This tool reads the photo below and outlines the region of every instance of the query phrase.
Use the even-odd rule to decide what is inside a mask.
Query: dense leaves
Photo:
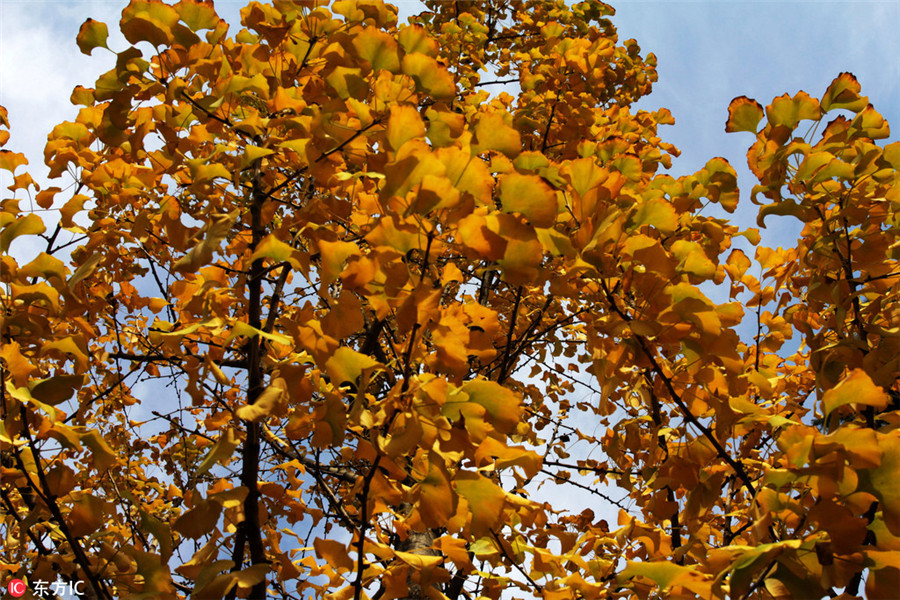
[[[716,157],[696,174],[676,179],[660,172],[678,152],[656,134],[672,115],[629,108],[656,81],[655,60],[630,40],[619,42],[606,4],[508,0],[433,3],[406,24],[378,0],[250,2],[234,35],[208,2],[132,0],[118,24],[129,44],[93,86],[75,89],[78,118],[51,131],[43,158],[60,187],[41,190],[21,168],[26,158],[4,149],[0,165],[15,176],[0,224],[3,270],[2,570],[27,579],[86,581],[94,598],[325,598],[591,597],[806,598],[823,594],[890,598],[900,577],[899,274],[900,145],[878,143],[889,131],[851,74],[841,74],[819,100],[803,92],[762,105],[743,96],[733,101],[725,128],[757,136],[748,154],[761,225],[792,215],[805,225],[793,249],[731,248],[737,235],[758,246],[760,235],[703,209],[735,210],[739,196],[733,167]],[[106,46],[107,26],[88,19],[76,41],[85,54]],[[47,224],[30,210],[32,201],[61,215]],[[565,498],[581,493],[584,512],[565,510]],[[728,287],[729,302],[711,300],[713,286]],[[783,348],[795,336],[802,342],[793,355]],[[492,86],[510,81],[516,97]]]

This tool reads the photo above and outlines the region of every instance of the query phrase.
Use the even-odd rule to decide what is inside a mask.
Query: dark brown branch
[[[699,420],[690,410],[676,390],[671,380],[665,373],[643,336],[634,333],[633,337],[639,344],[643,353],[651,364],[653,370],[660,378],[669,394],[687,421],[696,427],[712,445],[721,459],[725,461],[735,472],[752,495],[756,494],[755,486],[741,463],[730,456],[713,433],[705,426]],[[622,319],[626,322],[633,320],[619,308],[605,281],[601,279],[601,284],[611,308]]]
[[[40,451],[31,434],[28,422],[26,409],[24,405],[20,405],[20,417],[22,421],[22,428],[33,456],[41,489],[31,486],[48,508],[73,552],[75,560],[98,598],[112,598],[104,582],[94,574],[86,554],[79,541],[72,534],[56,502],[56,497],[52,492],[41,464]],[[17,449],[16,454],[22,471],[27,474],[27,470],[22,462]]]

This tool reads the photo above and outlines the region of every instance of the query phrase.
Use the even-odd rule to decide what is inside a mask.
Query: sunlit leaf
[[[853,74],[849,73],[841,73],[838,77],[833,80],[820,101],[820,106],[824,112],[837,109],[843,109],[858,112],[863,109],[868,105],[868,98],[859,95],[861,88],[860,84]]]
[[[500,197],[504,212],[517,212],[523,215],[536,227],[551,227],[557,218],[558,206],[555,191],[538,176],[515,173],[502,175],[499,181]]]
[[[756,133],[760,121],[764,115],[763,106],[756,101],[745,96],[741,96],[732,100],[728,108],[728,117],[725,128],[725,132],[733,132],[744,131]]]
[[[889,398],[883,389],[875,385],[865,371],[861,369],[854,369],[849,375],[833,388],[825,392],[822,401],[825,414],[829,414],[837,408],[846,404],[855,403],[875,407],[879,409],[886,408]]]
[[[479,537],[488,535],[499,523],[505,502],[505,492],[490,480],[476,473],[462,472],[454,476],[453,484],[458,494],[467,501],[471,515],[471,529],[472,535]]]

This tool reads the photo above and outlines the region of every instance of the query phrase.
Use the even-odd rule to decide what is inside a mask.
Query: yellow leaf
[[[676,240],[671,247],[673,253],[680,261],[677,269],[682,272],[692,274],[705,279],[710,279],[715,275],[716,269],[716,265],[708,257],[699,243],[685,240]]]
[[[26,385],[30,375],[38,370],[20,351],[21,346],[15,341],[6,341],[0,348],[0,357],[4,361],[6,369],[11,375],[16,386],[22,386]]]
[[[216,531],[204,546],[194,554],[190,560],[175,569],[176,572],[192,580],[196,580],[199,574],[204,567],[213,563],[215,558],[218,554],[218,543],[219,535]]]
[[[212,3],[205,0],[181,0],[173,7],[181,19],[191,30],[195,32],[202,29],[215,29],[219,23],[220,19],[217,15]]]
[[[202,266],[211,262],[221,243],[231,231],[240,214],[239,209],[230,213],[213,215],[205,227],[205,234],[204,239],[188,252],[174,263],[173,268],[180,272],[194,272]]]
[[[352,256],[360,256],[360,251],[358,246],[352,243],[340,241],[331,242],[322,240],[324,241],[319,241],[319,248],[321,256],[320,279],[322,285],[327,285],[335,281],[344,269],[344,264],[347,259]]]
[[[514,159],[521,151],[521,138],[519,132],[507,124],[500,112],[488,112],[481,115],[474,126],[475,137],[472,151],[476,154],[489,150],[494,150]]]
[[[276,333],[268,333],[253,327],[242,321],[236,322],[228,338],[228,342],[240,336],[251,338],[258,336],[262,337],[276,343],[287,346],[291,346],[294,342],[291,338],[285,335]]]
[[[396,74],[400,69],[399,48],[395,37],[374,27],[367,27],[359,32],[353,39],[352,45],[360,58],[370,63],[374,72],[383,69]]]
[[[8,170],[8,171],[13,172],[20,166],[28,164],[28,161],[24,154],[13,152],[9,150],[0,150],[0,169]]]
[[[464,472],[458,472],[453,482],[458,494],[467,500],[471,517],[471,525],[470,532],[475,537],[481,537],[489,535],[491,530],[496,528],[500,521],[505,501],[506,493],[492,481],[476,473]]]
[[[878,498],[886,526],[894,536],[900,536],[900,476],[900,432],[895,430],[888,434],[877,434],[878,448],[882,454],[880,462],[877,468],[858,471],[861,489],[871,492]]]
[[[889,401],[889,397],[881,387],[875,385],[869,376],[861,369],[855,369],[834,387],[826,392],[822,399],[825,415],[829,414],[838,407],[851,403],[855,403],[874,407],[878,409],[884,409]]]
[[[712,581],[704,581],[705,577],[698,571],[696,566],[684,566],[669,562],[656,561],[652,562],[636,562],[628,561],[626,567],[617,577],[618,582],[624,582],[635,576],[645,577],[653,581],[663,590],[677,585],[688,587],[692,591],[699,594],[702,590],[708,592]]]
[[[748,131],[746,132],[756,133],[758,125],[763,116],[763,109],[761,104],[745,96],[741,96],[732,100],[728,108],[729,117],[726,123],[725,131],[729,132]]]
[[[428,475],[417,485],[418,499],[416,506],[419,517],[425,526],[431,528],[440,527],[446,524],[456,511],[457,505],[457,496],[453,493],[450,483],[450,478],[443,461],[436,453],[430,451],[428,465]]]
[[[348,551],[346,546],[338,541],[316,538],[313,543],[317,555],[339,571],[352,571],[355,567],[353,559],[349,556]]]
[[[253,404],[242,405],[235,410],[235,415],[242,420],[253,422],[259,421],[277,411],[283,403],[284,389],[284,380],[276,378],[275,382],[263,391]]]
[[[214,529],[222,511],[222,504],[211,500],[207,499],[197,502],[193,508],[179,516],[173,523],[173,528],[183,535],[192,539],[197,539],[209,533]]]
[[[78,34],[76,38],[76,42],[80,50],[83,54],[90,55],[93,49],[97,47],[107,48],[108,29],[105,23],[88,18],[81,26]]]
[[[20,276],[29,278],[39,276],[49,281],[56,279],[64,283],[67,273],[67,269],[62,261],[42,251],[36,258],[21,268],[19,271]]]
[[[243,166],[247,166],[264,157],[275,153],[273,150],[252,145],[248,145],[244,147]],[[227,170],[223,166],[223,170],[226,174],[225,177],[230,179],[230,175]]]
[[[417,569],[432,569],[442,562],[442,557],[399,551],[394,551],[395,556],[405,563]]]
[[[230,460],[239,443],[232,428],[227,428],[221,435],[203,461],[197,468],[196,473],[198,476],[205,473],[217,463],[227,464]],[[242,416],[238,414],[239,418],[247,418]]]
[[[404,104],[391,106],[386,135],[390,147],[396,151],[407,141],[411,139],[424,136],[426,131],[424,123],[417,109],[413,105]]]
[[[417,88],[436,99],[441,100],[452,98],[456,92],[454,80],[450,72],[433,58],[424,54],[414,53],[403,56],[401,65],[403,73],[413,78]]]
[[[103,436],[96,430],[92,430],[80,435],[81,442],[88,447],[91,451],[90,457],[94,468],[99,471],[103,471],[117,463],[117,457],[115,452],[108,444]]]
[[[631,228],[636,229],[643,225],[651,225],[659,231],[665,234],[673,233],[678,225],[678,217],[674,207],[672,204],[662,199],[651,199],[640,204],[631,221]]]
[[[72,535],[80,537],[86,536],[97,531],[100,527],[104,525],[105,518],[104,511],[106,503],[100,498],[89,493],[81,496],[73,502],[72,508],[67,517],[66,521]]]
[[[24,217],[14,220],[0,232],[0,252],[7,252],[13,240],[24,235],[34,235],[43,233],[46,229],[42,220],[35,213],[30,213]]]
[[[346,346],[342,346],[337,349],[327,361],[325,367],[332,383],[337,386],[347,383],[356,385],[359,377],[367,371],[377,368],[381,365],[374,359],[367,355],[357,352]]]
[[[30,384],[32,396],[40,401],[50,405],[56,405],[71,398],[73,393],[84,384],[84,375],[57,375],[46,379],[39,380]]]
[[[251,257],[251,262],[264,258],[269,258],[273,260],[277,263],[288,262],[292,267],[299,268],[299,263],[293,256],[295,251],[291,246],[277,238],[276,236],[269,234],[258,244]]]
[[[523,410],[520,397],[513,391],[493,381],[475,379],[466,382],[460,389],[469,396],[469,401],[483,406],[491,418],[490,422],[494,428],[503,433],[509,433],[514,431],[522,416]]]
[[[555,223],[558,212],[558,206],[556,193],[540,176],[515,173],[509,173],[500,177],[499,184],[501,203],[505,212],[518,212],[525,216],[534,227],[549,228]]]

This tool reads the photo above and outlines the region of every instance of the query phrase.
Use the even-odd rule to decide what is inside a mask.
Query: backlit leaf
[[[475,125],[475,143],[473,150],[478,153],[488,150],[494,150],[514,159],[521,151],[521,138],[519,132],[507,124],[499,113],[495,112],[481,114]]]
[[[882,388],[876,386],[866,372],[861,369],[854,369],[850,374],[834,387],[825,392],[822,401],[825,414],[829,414],[837,408],[846,404],[855,403],[874,407],[881,410],[887,406],[889,398]]]
[[[471,532],[473,536],[478,537],[487,536],[499,523],[505,502],[505,492],[490,480],[476,473],[460,472],[454,477],[453,484],[458,494],[467,501],[471,515]]]
[[[23,217],[15,220],[0,231],[0,252],[7,252],[13,240],[24,235],[35,235],[43,233],[46,229],[43,222],[40,217],[33,213],[31,213]]]
[[[499,181],[500,197],[504,212],[517,212],[523,215],[536,227],[551,227],[556,220],[558,207],[555,191],[539,177],[535,175],[525,175],[517,173],[502,175]]]
[[[190,510],[185,512],[174,521],[173,528],[179,533],[186,537],[193,539],[198,539],[209,533],[214,529],[222,511],[222,506],[220,503],[208,499],[197,502]]]
[[[757,132],[758,125],[764,115],[763,106],[756,101],[745,96],[741,96],[732,100],[728,108],[728,117],[725,129],[726,132],[732,132],[745,131],[753,133]]]
[[[863,109],[868,105],[868,98],[859,95],[861,87],[855,76],[850,73],[842,73],[832,81],[822,98],[820,104],[822,111],[826,112],[837,109],[843,109],[858,112]]]
[[[416,53],[405,55],[402,60],[402,73],[411,76],[416,83],[417,88],[424,93],[428,94],[437,99],[449,99],[454,95],[456,90],[453,78],[448,70],[433,58],[424,54]]]
[[[90,55],[93,49],[99,47],[107,48],[108,29],[105,23],[88,18],[81,26],[76,39],[79,48],[83,54]]]

